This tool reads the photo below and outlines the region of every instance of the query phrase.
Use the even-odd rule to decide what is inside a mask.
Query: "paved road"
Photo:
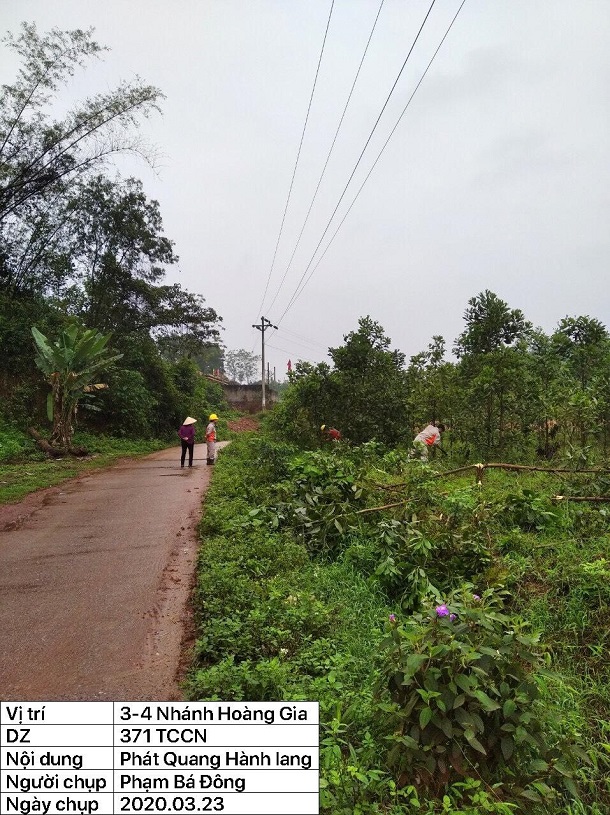
[[[0,698],[7,700],[173,700],[182,698],[176,677],[190,617],[188,602],[196,555],[196,530],[202,499],[213,469],[205,465],[205,444],[195,446],[194,468],[179,469],[179,448],[173,448],[89,474],[37,495],[0,513]]]

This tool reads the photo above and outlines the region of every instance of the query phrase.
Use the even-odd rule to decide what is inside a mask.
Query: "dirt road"
[[[188,603],[196,555],[196,525],[200,516],[202,499],[214,468],[205,465],[205,445],[196,445],[193,469],[179,467],[179,447],[98,471],[29,497],[20,504],[0,508],[0,699],[11,700],[176,700],[181,698],[177,675],[185,633],[188,637],[190,614]]]

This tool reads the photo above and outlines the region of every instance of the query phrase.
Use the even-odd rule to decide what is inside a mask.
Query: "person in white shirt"
[[[218,416],[213,412],[209,417],[209,422],[206,428],[207,461],[207,465],[215,465],[216,445],[216,423],[218,420]]]
[[[421,432],[417,434],[413,442],[413,456],[418,457],[422,460],[428,460],[429,451],[432,447],[440,445],[442,434],[445,430],[445,425],[439,422],[433,422],[425,427]]]

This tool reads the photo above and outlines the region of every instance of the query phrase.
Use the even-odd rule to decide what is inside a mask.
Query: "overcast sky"
[[[610,326],[610,287],[606,284],[610,251],[610,1],[599,0],[468,0],[335,239],[317,268],[317,261],[364,181],[462,1],[437,0],[332,222],[328,223],[429,8],[431,0],[385,0],[313,208],[291,265],[291,258],[382,0],[335,0],[285,222],[280,230],[331,6],[330,0],[0,0],[1,29],[16,32],[21,21],[36,22],[39,31],[94,27],[96,39],[112,50],[76,78],[68,93],[78,97],[105,90],[138,75],[164,92],[163,114],[143,123],[142,134],[162,154],[156,174],[143,163],[122,163],[120,172],[140,177],[149,196],[160,202],[166,235],[175,241],[179,261],[166,278],[204,296],[223,318],[225,347],[260,353],[260,332],[250,327],[264,315],[280,328],[268,333],[268,361],[282,379],[288,360],[324,361],[328,347],[339,345],[361,316],[370,315],[408,357],[424,349],[434,334],[444,335],[449,348],[461,330],[468,299],[488,288],[549,332],[563,316],[587,314]],[[12,83],[17,63],[5,48],[0,60],[1,82]],[[299,281],[308,281],[295,301]],[[313,253],[329,225],[317,255]]]

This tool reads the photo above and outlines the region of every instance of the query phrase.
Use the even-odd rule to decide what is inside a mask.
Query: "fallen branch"
[[[570,475],[583,473],[588,474],[609,474],[610,470],[606,469],[583,469],[575,470],[564,468],[546,468],[534,466],[505,463],[479,463],[437,473],[432,477],[437,478],[470,470],[475,470],[476,474],[476,484],[482,484],[483,474],[486,469],[501,469],[509,471],[526,472],[535,472]]]
[[[76,448],[72,447],[66,448],[62,448],[54,447],[45,439],[31,426],[28,431],[40,449],[50,457],[59,458],[71,455],[77,457],[89,456],[89,451],[81,447]]]
[[[581,473],[610,473],[610,469],[578,469],[556,468],[546,468],[533,466],[501,463],[489,463],[482,465],[485,468],[501,468],[509,470],[524,470],[540,472],[572,474]]]
[[[36,443],[41,450],[51,457],[61,457],[67,455],[67,450],[53,447],[46,439],[42,438],[38,432],[32,427],[28,428],[29,433],[36,442]]]
[[[466,472],[474,469],[476,473],[476,483],[481,484],[484,470],[489,469],[502,469],[510,471],[530,471],[553,474],[558,474],[571,475],[584,473],[585,474],[610,474],[610,469],[599,468],[597,469],[578,469],[578,470],[563,468],[547,468],[530,465],[522,465],[507,463],[490,463],[480,463],[467,465],[454,469],[437,472],[429,476],[435,479],[450,475]],[[393,491],[409,486],[409,482],[402,482],[384,485],[377,482],[369,482],[376,488]]]
[[[586,502],[610,502],[610,496],[592,496],[588,497],[580,496],[566,496],[559,495],[555,496],[552,496],[550,500],[558,502],[563,501]]]
[[[363,514],[387,509],[405,505],[409,499],[405,499],[405,500],[380,506],[362,509],[354,512],[355,515],[359,514]]]

